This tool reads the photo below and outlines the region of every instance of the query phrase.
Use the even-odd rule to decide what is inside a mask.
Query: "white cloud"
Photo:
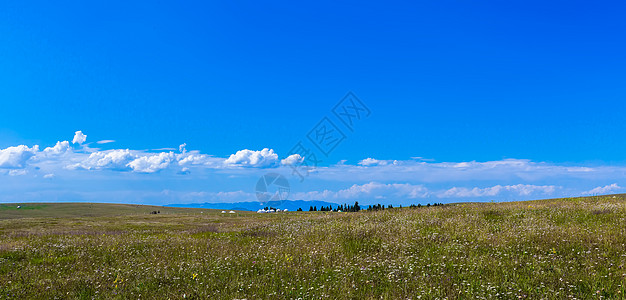
[[[398,164],[398,161],[394,160],[379,160],[372,158],[367,158],[365,159],[360,161],[358,164],[364,166],[384,166],[392,164],[394,165]]]
[[[70,145],[68,141],[58,141],[55,146],[46,148],[42,151],[46,154],[57,155],[63,154],[69,151],[71,151],[71,149]]]
[[[426,158],[418,156],[414,156],[416,157],[412,157],[410,158],[418,161],[423,161],[432,162],[436,160],[431,158]]]
[[[114,140],[102,140],[95,142],[98,144],[102,144],[113,143],[116,141]]]
[[[164,152],[154,155],[142,156],[128,163],[128,165],[132,170],[136,172],[147,173],[153,173],[161,170],[167,168],[170,164],[175,158],[174,154],[171,152]]]
[[[256,195],[252,193],[242,191],[241,189],[237,191],[231,191],[209,192],[201,191],[203,192],[197,192],[175,193],[177,198],[179,202],[184,203],[203,202],[220,203],[239,202],[256,201]]]
[[[224,160],[223,158],[217,158],[210,155],[204,154],[200,154],[198,150],[187,151],[183,146],[181,154],[176,155],[176,159],[180,166],[189,165],[210,167],[214,167],[221,166]]]
[[[304,157],[303,157],[299,154],[292,154],[286,158],[281,160],[281,163],[284,165],[295,165],[303,162],[304,161]]]
[[[179,145],[179,152],[183,153],[183,155],[186,151],[186,147],[187,145],[186,143],[182,143],[184,144]]]
[[[207,163],[208,161],[209,156],[208,155],[198,154],[191,154],[183,157],[178,161],[179,165],[188,165],[186,164],[193,165],[201,165]]]
[[[91,153],[88,158],[79,163],[75,164],[69,166],[70,169],[74,169],[78,168],[80,169],[95,170],[104,169],[123,170],[127,170],[128,168],[127,164],[136,158],[129,149],[118,149],[116,150],[102,151]]]
[[[617,183],[612,183],[614,184],[603,186],[599,186],[593,189],[580,193],[583,195],[592,195],[605,194],[612,193],[618,191],[622,189]]]
[[[511,192],[520,196],[527,196],[536,193],[550,194],[554,192],[556,188],[555,186],[547,185],[542,186],[522,184],[515,185],[506,185],[504,186],[500,185],[484,188],[480,188],[476,187],[472,188],[458,187],[454,187],[442,192],[436,194],[438,198],[463,198],[470,197],[474,198],[483,197],[491,197],[499,195],[505,192]]]
[[[8,174],[11,176],[17,176],[26,175],[27,173],[28,172],[24,169],[12,169],[11,171],[10,169]]]
[[[36,154],[39,149],[38,144],[30,148],[24,145],[18,145],[20,146],[9,147],[5,149],[0,149],[0,168],[5,168],[12,169],[23,168],[28,160]]]
[[[336,197],[341,198],[350,199],[369,196],[394,196],[412,198],[422,198],[428,196],[428,191],[423,185],[414,185],[406,183],[398,183],[386,184],[375,182],[371,182],[366,184],[361,185],[353,184],[350,188],[338,191]]]
[[[254,151],[246,149],[238,151],[234,154],[230,155],[230,157],[224,161],[224,164],[232,166],[260,167],[271,167],[277,165],[278,160],[278,156],[272,149],[265,148],[260,151]]]
[[[426,198],[431,194],[428,189],[422,185],[417,185],[406,183],[393,183],[387,184],[375,182],[371,182],[361,185],[355,184],[346,189],[342,189],[337,191],[330,191],[330,190],[295,193],[293,198],[300,200],[317,200],[340,201],[349,200],[395,198],[395,200],[404,199],[409,199]]]
[[[76,131],[74,137],[72,141],[73,144],[77,144],[75,143],[81,144],[85,142],[87,138],[87,135],[83,134],[82,131]]]
[[[50,173],[51,174],[47,174],[42,177],[46,179],[54,178],[55,176],[54,174]]]

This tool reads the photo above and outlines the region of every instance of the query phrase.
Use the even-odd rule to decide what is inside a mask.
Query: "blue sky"
[[[190,3],[119,2],[95,3],[63,2],[0,3],[0,150],[0,187],[3,191],[0,201],[103,201],[143,203],[253,201],[255,181],[266,172],[279,172],[290,179],[293,197],[338,201],[358,199],[390,203],[513,200],[621,191],[626,167],[625,83],[626,75],[624,2],[536,1],[467,3],[448,1],[426,2],[322,2],[296,4],[287,2]],[[302,182],[282,160],[326,116],[347,136]],[[349,131],[331,111],[351,90],[370,111]],[[89,136],[83,143],[72,143],[76,130]],[[56,150],[44,151],[62,141]],[[195,163],[185,157],[199,156]]]

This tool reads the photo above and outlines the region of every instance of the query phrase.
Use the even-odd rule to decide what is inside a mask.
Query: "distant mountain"
[[[327,206],[331,205],[335,209],[339,204],[330,202],[320,201],[289,200],[284,201],[271,201],[267,203],[255,202],[218,203],[200,203],[178,204],[169,204],[163,206],[170,207],[202,208],[210,209],[233,210],[256,211],[265,207],[270,207],[282,209],[288,209],[288,211],[295,211],[299,208],[307,212],[311,206],[316,206],[318,210],[323,206]],[[348,203],[351,205],[354,203]]]

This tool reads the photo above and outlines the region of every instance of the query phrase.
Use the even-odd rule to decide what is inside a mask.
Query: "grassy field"
[[[436,207],[351,213],[313,212],[270,214],[241,213],[225,215],[209,210],[98,204],[23,204],[19,211],[14,204],[0,206],[0,298],[18,299],[91,298],[298,299],[340,298],[345,299],[522,299],[619,299],[624,298],[626,279],[626,198],[622,195],[613,196],[503,203],[459,204]],[[159,209],[161,214],[148,214]]]
[[[162,214],[199,213],[211,210],[205,210],[182,208],[140,205],[120,204],[103,204],[81,203],[13,203],[9,204],[0,204],[0,220],[9,219],[27,218],[48,217],[61,218],[92,217],[114,216],[137,215],[148,214],[153,211],[157,211]],[[18,205],[21,209],[16,209]]]

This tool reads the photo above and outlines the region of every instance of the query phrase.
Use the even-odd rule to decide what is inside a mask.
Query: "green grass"
[[[23,299],[77,298],[82,299],[170,298],[253,299],[408,299],[511,299],[515,298],[542,299],[599,298],[622,299],[626,280],[626,200],[623,195],[612,196],[505,203],[466,203],[441,207],[392,209],[377,212],[337,213],[309,212],[277,214],[240,213],[231,215],[209,210],[98,204],[23,204],[19,211],[14,204],[0,206],[0,298]],[[152,210],[160,210],[162,214],[150,215]]]
[[[117,216],[144,214],[150,213],[152,211],[159,211],[163,214],[194,213],[199,213],[202,211],[207,211],[216,212],[216,210],[207,210],[188,208],[180,208],[156,206],[121,204],[76,203],[12,203],[10,204],[0,204],[0,220],[5,219],[32,218],[50,217],[59,218]],[[17,206],[21,206],[18,210]]]

